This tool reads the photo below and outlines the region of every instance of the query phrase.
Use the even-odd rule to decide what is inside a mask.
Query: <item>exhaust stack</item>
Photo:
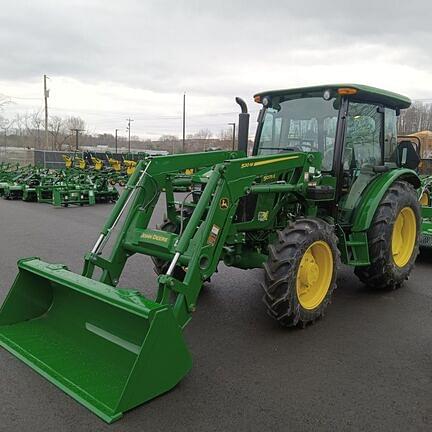
[[[249,118],[250,116],[247,110],[247,106],[244,100],[239,97],[235,98],[237,104],[241,107],[241,113],[239,114],[238,131],[238,150],[244,151],[247,157],[248,151],[248,146],[249,124]]]

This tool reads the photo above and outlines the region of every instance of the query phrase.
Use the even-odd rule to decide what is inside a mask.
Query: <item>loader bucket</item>
[[[0,311],[0,345],[20,359],[72,397],[109,423],[121,417],[122,413],[173,388],[191,368],[191,357],[187,349],[179,326],[169,306],[156,303],[147,299],[135,291],[117,289],[97,281],[70,272],[65,266],[48,264],[36,258],[18,261],[19,273]]]

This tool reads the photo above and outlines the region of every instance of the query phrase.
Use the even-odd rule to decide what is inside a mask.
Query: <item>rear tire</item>
[[[368,233],[368,238],[370,265],[355,268],[355,273],[362,282],[374,288],[387,288],[394,289],[399,287],[409,276],[414,266],[419,250],[419,235],[421,222],[419,201],[416,192],[411,184],[401,181],[397,181],[390,186],[377,209]]]
[[[287,228],[278,232],[278,240],[269,246],[269,259],[264,265],[264,281],[262,285],[265,292],[263,301],[267,309],[268,314],[282,325],[287,327],[299,325],[303,327],[321,317],[330,301],[332,293],[336,287],[337,270],[340,264],[340,255],[337,246],[337,238],[332,227],[321,219],[307,218],[297,220]]]

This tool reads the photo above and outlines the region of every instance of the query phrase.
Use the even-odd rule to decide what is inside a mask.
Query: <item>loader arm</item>
[[[308,173],[311,166],[319,165],[321,159],[319,154],[294,153],[286,155],[239,158],[236,152],[201,153],[199,158],[186,155],[149,159],[140,163],[101,234],[107,237],[129,199],[130,200],[125,220],[109,258],[102,258],[98,250],[88,253],[85,258],[84,276],[92,278],[95,265],[103,270],[100,282],[116,286],[128,258],[136,253],[157,257],[171,262],[171,269],[168,274],[159,276],[157,302],[167,305],[173,291],[176,295],[174,314],[181,328],[190,320],[190,315],[195,309],[202,283],[216,271],[219,261],[230,252],[226,250],[226,239],[238,237],[237,243],[244,242],[239,233],[245,230],[265,230],[272,226],[279,206],[272,207],[278,193],[285,197],[292,193],[304,193],[308,184],[303,173]],[[172,192],[172,175],[186,167],[193,168],[215,165],[206,180],[203,192],[183,230],[179,235],[149,228],[149,223],[160,194],[165,190],[168,214],[172,214],[175,204]],[[248,222],[234,220],[240,200],[251,194],[257,194],[259,199],[267,194],[273,196],[268,205],[268,217],[260,221],[254,218]],[[271,178],[285,177],[290,172],[288,180],[256,185],[257,179],[267,176]],[[171,274],[175,266],[180,266],[185,272],[184,280],[180,281]],[[135,197],[131,201],[130,196],[135,190]],[[261,257],[255,255],[258,265]]]

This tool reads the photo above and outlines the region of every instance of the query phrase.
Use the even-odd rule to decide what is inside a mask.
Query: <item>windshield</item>
[[[257,151],[258,155],[281,153],[292,151],[319,151],[323,156],[323,162],[322,169],[329,172],[332,168],[338,113],[338,109],[335,108],[335,99],[325,100],[321,96],[286,100],[281,99],[272,101],[272,107],[266,110]]]

